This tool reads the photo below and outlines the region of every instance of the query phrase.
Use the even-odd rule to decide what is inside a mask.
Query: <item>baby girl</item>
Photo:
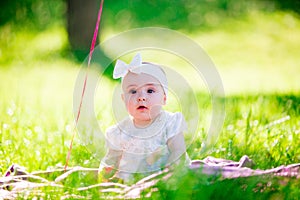
[[[106,133],[107,152],[100,165],[100,171],[105,174],[102,176],[108,178],[107,173],[114,177],[110,179],[118,178],[126,182],[132,180],[134,174],[141,174],[145,175],[169,166],[174,162],[178,163],[180,159],[189,164],[189,159],[186,153],[186,148],[183,133],[186,129],[186,123],[182,114],[178,112],[172,113],[163,110],[162,108],[166,103],[168,92],[168,84],[165,72],[160,66],[152,63],[142,62],[141,55],[138,53],[128,65],[122,61],[118,60],[115,67],[113,75],[113,79],[121,78],[122,93],[121,97],[125,104],[129,116],[108,129]]]

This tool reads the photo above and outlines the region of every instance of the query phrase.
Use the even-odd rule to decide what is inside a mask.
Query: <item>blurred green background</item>
[[[228,0],[174,1],[116,1],[105,1],[99,34],[100,42],[118,33],[134,28],[152,26],[164,27],[179,31],[185,34],[201,45],[215,63],[223,79],[225,88],[228,93],[234,92],[279,91],[294,91],[299,89],[297,78],[299,71],[299,64],[298,47],[300,43],[299,34],[299,16],[300,2],[291,0],[286,1],[272,0],[263,1],[255,0],[248,1],[244,0],[238,1]],[[71,65],[78,65],[85,59],[89,51],[98,12],[100,1],[96,0],[83,1],[77,0],[55,0],[51,1],[29,0],[19,1],[13,0],[1,2],[0,27],[0,62],[1,68],[22,67],[31,68],[36,65],[52,65],[56,62],[67,62]],[[179,65],[171,61],[170,65]]]

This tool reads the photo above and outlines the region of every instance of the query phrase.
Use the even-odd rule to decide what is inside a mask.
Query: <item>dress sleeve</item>
[[[168,120],[167,127],[167,134],[166,132],[167,139],[169,139],[174,136],[185,131],[187,128],[186,122],[182,113],[178,112],[174,113],[172,113],[169,117],[171,118]]]
[[[113,126],[109,128],[108,128],[106,132],[106,144],[107,150],[106,154],[102,159],[100,163],[100,170],[104,167],[108,166],[112,166],[117,167],[122,153],[120,146],[120,131],[117,126]]]
[[[106,145],[108,149],[114,150],[116,151],[121,150],[121,133],[120,129],[116,126],[111,126],[113,127],[108,128],[106,132]]]

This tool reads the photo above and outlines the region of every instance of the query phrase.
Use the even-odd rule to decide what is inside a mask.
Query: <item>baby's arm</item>
[[[120,159],[122,155],[122,151],[116,150],[115,150],[108,148],[108,150],[103,160],[106,164],[115,168],[118,168],[119,166]]]
[[[179,133],[170,138],[167,142],[168,150],[169,148],[170,155],[168,159],[167,164],[168,165],[172,164],[173,162],[179,160],[179,159],[186,151],[186,147],[184,139],[183,133]],[[155,162],[165,153],[164,148],[158,148],[158,149],[149,156],[148,156],[146,160],[148,164],[152,165]]]
[[[106,182],[107,181],[113,177],[117,171],[117,170],[119,167],[119,163],[122,155],[122,151],[114,150],[109,148],[105,156],[102,161],[105,165],[100,164],[99,174],[102,182]]]
[[[173,163],[173,162],[178,161],[181,156],[184,155],[185,155],[186,149],[186,147],[183,134],[182,132],[180,133],[179,133],[170,138],[167,142],[168,147],[170,152],[170,156],[169,156],[167,164],[169,165]],[[175,162],[177,163],[179,162]]]

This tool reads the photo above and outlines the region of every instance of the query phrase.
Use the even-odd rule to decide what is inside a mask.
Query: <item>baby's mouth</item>
[[[145,106],[141,105],[142,106],[138,106],[137,109],[140,110],[144,110],[149,109]]]

